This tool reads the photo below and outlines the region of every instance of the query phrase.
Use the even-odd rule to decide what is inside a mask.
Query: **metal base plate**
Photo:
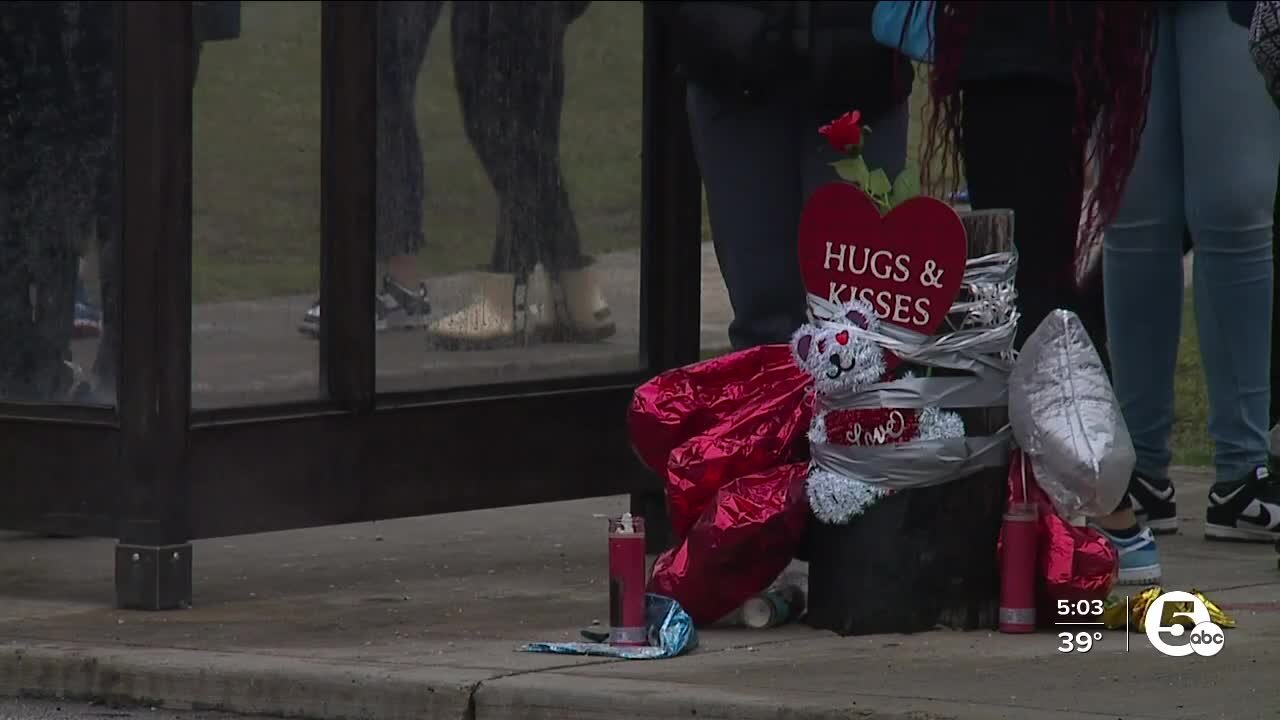
[[[115,557],[115,578],[117,605],[120,609],[143,610],[165,610],[190,608],[192,596],[192,548],[190,544],[155,546],[134,545],[121,543],[117,545]]]

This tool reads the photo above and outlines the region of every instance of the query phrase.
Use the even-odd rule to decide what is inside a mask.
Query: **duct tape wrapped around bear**
[[[791,345],[797,363],[813,377],[814,411],[809,432],[811,465],[807,481],[807,495],[813,515],[820,523],[845,524],[879,499],[899,490],[937,485],[963,478],[981,469],[1004,467],[1008,462],[1011,432],[1007,426],[989,435],[969,436],[959,413],[944,408],[1000,406],[1005,404],[1012,338],[1016,323],[1012,279],[1015,263],[1012,253],[998,253],[971,261],[962,282],[971,299],[953,305],[951,315],[964,318],[958,327],[930,337],[881,321],[871,304],[860,299],[838,304],[810,295],[812,321],[796,331]],[[888,368],[888,356],[922,367],[964,371],[948,377],[921,376],[916,370],[896,374]]]
[[[792,347],[797,364],[813,378],[814,410],[809,436],[812,462],[806,489],[813,516],[822,523],[845,524],[879,499],[899,490],[937,485],[1008,464],[1012,433],[1007,426],[971,437],[954,408],[1005,407],[1016,319],[1014,282],[1016,254],[998,251],[970,259],[965,224],[950,206],[928,196],[909,199],[883,216],[861,190],[838,182],[819,188],[806,203],[799,231],[800,266],[809,295],[809,322],[793,334]]]

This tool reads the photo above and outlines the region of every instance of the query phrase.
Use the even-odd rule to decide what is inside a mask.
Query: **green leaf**
[[[860,157],[843,159],[832,163],[838,175],[844,180],[866,190],[869,172],[864,159]]]
[[[877,169],[870,173],[867,182],[866,189],[868,193],[875,197],[886,198],[892,190],[892,184],[883,169]]]
[[[912,165],[908,165],[894,180],[889,199],[891,207],[896,207],[906,200],[921,195],[921,189],[918,169]]]

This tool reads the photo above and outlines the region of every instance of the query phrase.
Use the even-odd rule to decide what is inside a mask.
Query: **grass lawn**
[[[206,44],[195,90],[194,299],[197,303],[314,292],[318,286],[320,221],[320,2],[244,2],[241,39]],[[640,2],[597,2],[569,29],[565,51],[567,72],[561,148],[566,180],[587,251],[594,254],[639,246],[642,13]],[[426,220],[427,247],[419,258],[424,275],[446,274],[481,265],[489,254],[496,228],[494,192],[463,131],[451,66],[448,5],[434,30],[425,66],[418,80],[417,111],[427,173]],[[1201,465],[1210,459],[1204,432],[1205,397],[1193,325],[1187,322],[1179,363],[1176,462]],[[913,158],[919,142],[925,87],[918,82],[912,133]]]
[[[1208,400],[1200,361],[1193,307],[1188,291],[1183,308],[1183,330],[1175,379],[1175,424],[1172,441],[1175,464],[1199,466],[1212,464],[1212,446],[1207,436],[1206,427]]]
[[[243,2],[242,38],[206,44],[195,89],[194,294],[196,302],[314,292],[318,285],[320,222],[320,2]],[[566,44],[566,94],[562,118],[562,157],[566,179],[587,252],[596,253],[639,246],[641,104],[642,100],[642,5],[634,2],[597,2],[569,29]],[[424,275],[444,274],[479,265],[488,258],[496,229],[495,198],[488,180],[463,132],[451,65],[448,4],[434,31],[418,87],[416,108],[427,173],[426,224],[427,248],[419,257]]]

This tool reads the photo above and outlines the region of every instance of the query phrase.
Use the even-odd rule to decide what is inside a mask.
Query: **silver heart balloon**
[[[1016,361],[1010,377],[1009,398],[1010,421],[1017,444],[1030,456],[1036,479],[1063,518],[1096,517],[1112,513],[1124,495],[1136,460],[1132,442],[1102,360],[1077,314],[1059,308],[1048,315],[1026,341]]]

